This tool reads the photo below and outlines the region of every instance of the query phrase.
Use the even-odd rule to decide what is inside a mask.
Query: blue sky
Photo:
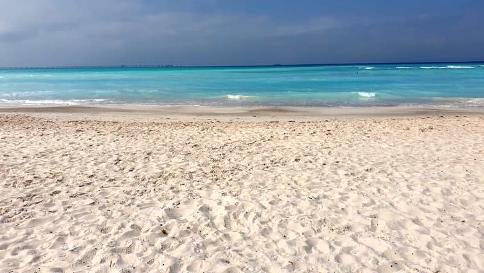
[[[0,0],[0,66],[124,65],[155,65],[162,64],[185,65],[229,65],[373,62],[414,62],[484,60],[484,0],[341,0],[337,1],[311,0],[158,0],[131,1],[125,0]]]

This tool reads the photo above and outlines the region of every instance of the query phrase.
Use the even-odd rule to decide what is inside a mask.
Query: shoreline
[[[120,104],[114,105],[99,105],[95,104],[66,106],[52,105],[23,105],[13,104],[11,105],[0,105],[0,114],[22,114],[41,117],[81,119],[108,119],[128,121],[141,119],[150,121],[171,119],[176,120],[205,120],[209,119],[224,120],[262,121],[269,120],[302,120],[341,119],[399,117],[437,116],[456,115],[484,116],[484,108],[478,107],[460,107],[456,108],[421,106],[380,106],[358,107],[296,107],[286,106],[282,107],[262,106],[199,106],[143,105]]]

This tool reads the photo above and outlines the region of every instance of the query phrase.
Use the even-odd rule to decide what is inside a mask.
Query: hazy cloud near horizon
[[[366,1],[303,1],[267,0],[226,1],[220,0],[139,1],[105,0],[101,1],[47,0],[0,0],[0,66],[25,66],[170,64],[183,65],[228,65],[357,62],[394,62],[484,60],[484,14],[484,1],[417,0],[403,1],[370,0]]]

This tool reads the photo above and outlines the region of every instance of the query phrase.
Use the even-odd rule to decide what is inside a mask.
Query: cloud
[[[0,66],[100,65],[143,64],[224,65],[228,64],[293,63],[376,61],[428,58],[458,57],[484,58],[484,53],[475,48],[484,45],[484,38],[466,33],[476,33],[471,29],[481,29],[484,21],[482,15],[466,11],[468,16],[441,16],[416,14],[368,16],[364,13],[352,13],[333,15],[329,13],[314,14],[290,19],[266,12],[231,12],[226,10],[193,8],[192,1],[186,0],[176,3],[185,3],[184,8],[171,1],[156,1],[156,6],[149,1],[93,0],[78,1],[70,0],[18,0],[4,2],[0,11]],[[216,7],[223,2],[213,0],[208,6]],[[466,48],[473,49],[463,54]]]
[[[237,43],[247,43],[271,37],[299,35],[316,31],[322,31],[338,26],[334,19],[328,18],[319,18],[289,24],[278,22],[267,16],[249,16],[217,14],[202,14],[183,12],[164,11],[143,13],[142,7],[133,4],[119,5],[117,1],[101,1],[103,5],[95,5],[79,4],[73,1],[66,1],[60,6],[58,1],[40,0],[42,1],[27,1],[29,9],[21,9],[16,5],[7,6],[0,13],[0,47],[6,56],[0,56],[4,60],[3,64],[8,64],[17,58],[22,65],[27,62],[52,64],[61,63],[89,64],[94,60],[104,63],[148,63],[167,62],[184,62],[176,60],[185,54],[190,55],[197,53],[209,54],[211,50]],[[110,6],[116,6],[114,11]],[[20,55],[25,57],[13,58]]]

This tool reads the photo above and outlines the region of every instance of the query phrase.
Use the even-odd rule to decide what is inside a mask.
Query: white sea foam
[[[453,65],[449,65],[447,66],[422,66],[419,68],[424,69],[472,69],[476,67],[472,66],[465,66]]]
[[[357,93],[360,97],[367,98],[371,98],[376,96],[376,93],[374,92],[357,92]]]
[[[224,96],[226,99],[233,100],[242,100],[246,99],[253,98],[253,96],[248,96],[236,94],[229,94]]]
[[[400,69],[410,69],[414,67],[402,66],[398,66],[395,68]]]
[[[74,101],[62,100],[18,100],[12,99],[14,100],[4,99],[0,99],[1,104],[2,103],[11,104],[33,105],[40,105],[44,104],[53,105],[78,105],[79,103]]]
[[[465,102],[468,104],[474,105],[477,106],[484,106],[484,98],[471,98],[473,99],[469,99]]]
[[[448,66],[447,67],[447,68],[452,69],[472,69],[476,67],[472,66],[462,66],[454,65],[450,65]]]
[[[460,97],[462,98],[457,97],[459,98],[435,98],[434,101],[436,104],[433,105],[437,105],[440,107],[452,107],[450,108],[457,107],[480,107],[478,108],[484,107],[484,98],[468,98]]]
[[[448,67],[436,66],[422,66],[419,68],[424,69],[444,69]]]
[[[35,105],[79,105],[83,103],[89,103],[102,102],[107,101],[104,99],[87,99],[81,100],[83,99],[65,100],[33,100],[27,99],[23,100],[17,99],[0,99],[0,103],[9,104]]]
[[[375,67],[367,66],[369,67],[364,67],[365,70],[371,70],[375,69]]]

